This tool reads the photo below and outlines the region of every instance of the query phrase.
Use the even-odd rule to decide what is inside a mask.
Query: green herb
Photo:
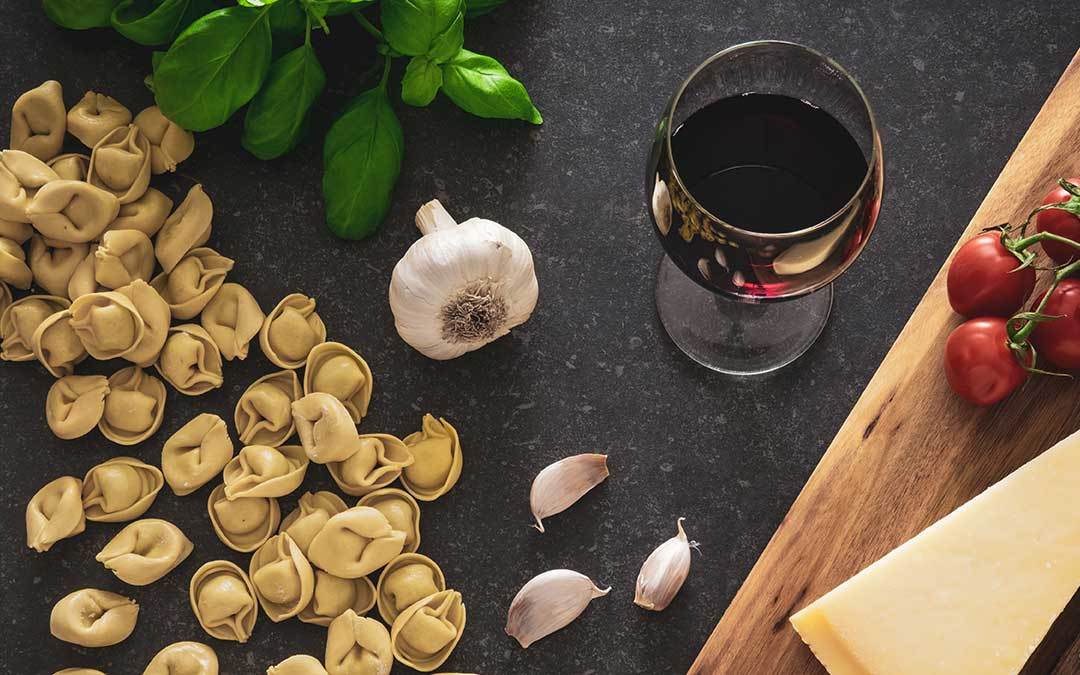
[[[270,7],[268,15],[273,41],[275,49],[279,47],[279,43],[284,46],[300,38],[305,32],[307,25],[307,14],[299,0],[279,0]]]
[[[462,49],[453,59],[442,66],[443,76],[443,91],[457,106],[474,115],[486,118],[520,119],[535,124],[542,124],[542,117],[533,104],[524,86],[510,75],[502,65],[493,58]]]
[[[402,100],[407,104],[420,107],[426,106],[433,100],[443,81],[443,74],[438,64],[425,57],[413,57],[408,63],[402,83]]]
[[[211,0],[122,0],[111,13],[111,24],[114,29],[129,39],[140,44],[153,46],[171,43],[181,31],[197,19],[215,8],[215,3]]]
[[[79,30],[109,26],[111,13],[119,0],[42,0],[43,9],[48,18],[61,27]]]
[[[270,71],[262,88],[252,101],[247,110],[241,142],[244,148],[260,159],[271,159],[289,152],[299,141],[306,130],[309,111],[324,89],[326,82],[326,75],[309,40],[303,45],[287,53],[272,64]]]
[[[463,44],[464,0],[383,0],[380,7],[383,32],[387,41],[392,48],[401,54],[412,56],[427,56],[432,60],[440,63],[450,58],[460,50]]]
[[[469,18],[487,14],[506,2],[506,0],[466,0],[467,9],[466,10],[466,17]]]

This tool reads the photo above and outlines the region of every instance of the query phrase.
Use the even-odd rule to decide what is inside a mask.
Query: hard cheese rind
[[[1018,673],[1080,586],[1080,431],[1054,446],[792,617],[791,623],[832,675],[1012,675]]]

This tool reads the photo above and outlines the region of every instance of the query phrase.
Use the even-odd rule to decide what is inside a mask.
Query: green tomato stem
[[[1024,324],[1018,329],[1010,332],[1011,348],[1016,349],[1027,349],[1027,340],[1039,323],[1052,318],[1045,315],[1043,311],[1052,294],[1062,280],[1070,276],[1080,269],[1080,261],[1076,261],[1060,268],[1055,272],[1053,280],[1034,311],[1020,315]]]

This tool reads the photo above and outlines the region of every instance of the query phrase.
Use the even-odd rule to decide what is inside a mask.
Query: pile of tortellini
[[[328,627],[324,659],[298,654],[267,670],[278,675],[385,675],[395,659],[417,670],[432,672],[447,659],[462,636],[467,617],[460,593],[448,588],[440,566],[420,552],[420,502],[447,494],[461,476],[462,456],[457,432],[446,420],[424,415],[422,429],[402,439],[383,433],[358,433],[372,395],[373,376],[362,356],[342,343],[330,342],[313,298],[289,294],[267,315],[245,287],[224,281],[234,262],[204,245],[210,238],[213,206],[203,188],[196,184],[174,211],[172,200],[149,185],[151,175],[171,171],[194,151],[194,138],[151,107],[134,116],[114,98],[91,92],[67,111],[60,84],[52,80],[22,95],[14,105],[10,148],[0,154],[0,359],[38,362],[57,379],[46,397],[46,424],[59,439],[77,439],[96,429],[114,443],[130,447],[148,439],[162,426],[167,383],[183,395],[198,396],[223,385],[222,362],[245,358],[256,336],[263,354],[281,370],[257,379],[238,399],[233,416],[239,451],[220,415],[200,413],[163,443],[160,468],[131,456],[117,456],[93,467],[81,478],[63,475],[35,493],[26,510],[27,545],[40,553],[85,530],[87,521],[125,524],[94,558],[124,583],[142,587],[163,578],[193,553],[193,543],[172,522],[144,516],[166,484],[178,496],[188,495],[221,477],[206,503],[213,530],[226,547],[252,555],[246,570],[227,560],[206,561],[191,577],[188,594],[194,615],[207,634],[220,640],[246,642],[262,611],[272,623],[293,619]],[[133,632],[141,609],[133,600],[113,592],[86,587],[66,595],[53,606],[49,628],[56,638],[89,648],[118,644]],[[218,675],[218,656],[207,644],[184,641],[161,649],[144,674]],[[311,463],[324,464],[343,494],[361,498],[352,507],[333,491],[305,492],[294,511],[282,518],[278,499],[298,490]],[[74,374],[86,357],[130,363],[109,376]],[[91,149],[90,154],[61,154],[66,131]],[[25,291],[35,284],[44,292],[13,299],[10,286]],[[375,606],[385,623],[363,616]],[[100,673],[87,668],[68,668],[59,673]]]

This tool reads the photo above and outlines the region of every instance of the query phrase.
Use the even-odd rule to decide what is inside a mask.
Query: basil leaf
[[[166,117],[189,131],[203,131],[219,126],[257,93],[270,66],[271,54],[271,36],[266,9],[255,10],[236,6],[213,12],[199,19],[181,33],[155,69],[154,77],[156,102]]]
[[[237,0],[237,4],[244,7],[253,8],[259,8],[271,6],[277,3],[278,0]]]
[[[463,45],[464,9],[464,0],[383,0],[381,4],[381,20],[384,36],[392,48],[402,54],[412,56],[426,56],[439,63],[452,58]]]
[[[311,107],[324,90],[326,82],[326,75],[310,43],[305,44],[289,52],[273,63],[262,88],[252,101],[247,110],[241,140],[243,147],[260,159],[271,159],[284,154],[293,149],[305,133]]]
[[[470,18],[487,14],[505,3],[508,0],[465,0],[466,4],[466,17]]]
[[[307,27],[307,17],[303,7],[298,0],[278,0],[271,7],[268,13],[270,27],[275,48],[281,42],[296,40],[302,37]]]
[[[442,84],[443,78],[442,72],[437,64],[425,57],[413,57],[408,63],[402,83],[402,100],[407,104],[420,107],[427,106],[433,99]]]
[[[211,0],[123,0],[116,6],[111,15],[111,23],[114,29],[122,35],[135,42],[144,45],[160,45],[172,42],[181,31],[201,16],[213,10],[216,4]]]
[[[42,7],[47,17],[61,27],[78,30],[109,26],[111,13],[119,0],[42,0]]]
[[[323,190],[328,228],[338,236],[349,239],[359,239],[372,235],[389,210],[392,191],[399,175],[404,149],[403,132],[384,88],[379,86],[359,95],[331,127],[325,138]]]
[[[443,77],[442,90],[458,107],[474,115],[485,118],[519,119],[535,124],[542,124],[542,116],[532,103],[524,86],[510,75],[502,65],[493,58],[462,49],[452,60],[442,65]]]
[[[346,14],[369,5],[373,4],[376,0],[305,0],[304,4],[306,11],[312,14],[317,20],[327,16],[337,16]]]

